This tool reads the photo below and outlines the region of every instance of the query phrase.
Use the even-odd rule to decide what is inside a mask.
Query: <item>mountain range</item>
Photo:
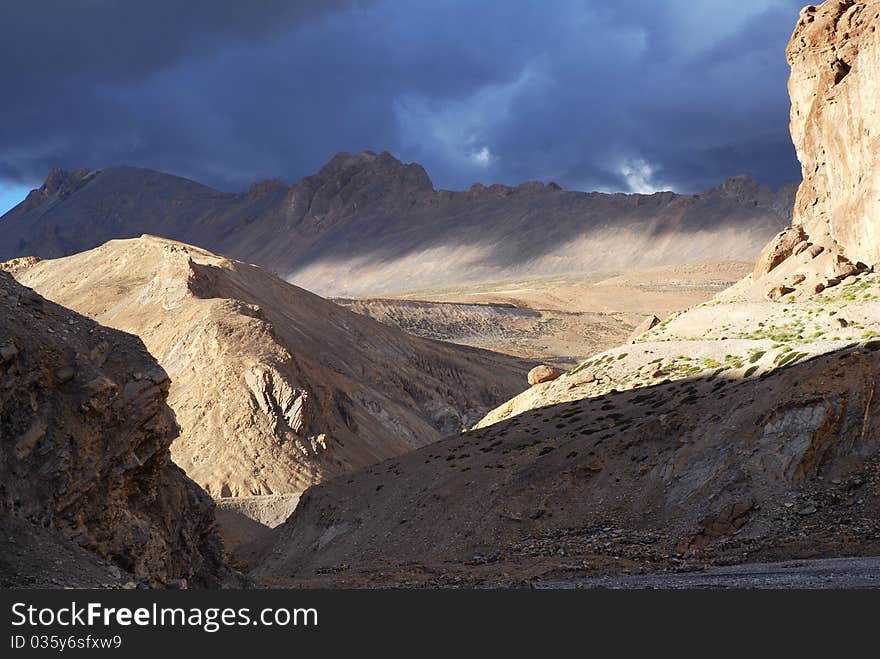
[[[774,191],[745,177],[732,178],[701,194],[611,194],[567,191],[552,183],[529,182],[515,187],[477,184],[462,193],[435,189],[425,170],[418,164],[404,164],[388,153],[336,154],[319,172],[290,186],[276,179],[256,183],[243,195],[221,192],[180,177],[130,166],[68,172],[53,168],[43,185],[0,219],[0,261],[22,256],[59,257],[94,248],[109,240],[153,234],[199,246],[224,255],[263,266],[289,281],[322,295],[380,294],[435,286],[564,273],[605,272],[710,259],[752,259],[772,235],[789,222],[796,188],[790,185]]]

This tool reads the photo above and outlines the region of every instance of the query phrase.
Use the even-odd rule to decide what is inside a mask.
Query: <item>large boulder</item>
[[[858,274],[861,270],[859,266],[851,261],[845,256],[839,254],[834,257],[832,263],[832,270],[831,274],[836,278],[841,280],[854,275]]]
[[[795,253],[798,248],[805,242],[806,236],[803,230],[799,227],[790,227],[780,233],[766,245],[758,257],[753,272],[753,279],[757,281],[770,272],[780,264]]]
[[[527,377],[529,385],[536,385],[554,380],[560,377],[563,373],[562,369],[547,365],[540,365],[530,370]]]

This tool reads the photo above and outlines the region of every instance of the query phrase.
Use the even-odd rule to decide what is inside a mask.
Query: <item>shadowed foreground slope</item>
[[[681,559],[742,561],[778,557],[880,553],[879,491],[880,415],[874,399],[880,356],[873,343],[826,355],[755,379],[693,378],[527,411],[509,420],[456,437],[308,490],[292,518],[278,529],[273,552],[254,574],[269,585],[314,584],[484,583],[625,570],[647,571],[675,567]]]

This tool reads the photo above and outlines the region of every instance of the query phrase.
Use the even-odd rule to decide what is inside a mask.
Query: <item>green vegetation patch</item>
[[[759,351],[752,354],[749,358],[749,363],[754,364],[762,358],[766,353],[766,351]]]

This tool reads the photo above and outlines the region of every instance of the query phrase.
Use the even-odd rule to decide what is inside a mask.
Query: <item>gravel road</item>
[[[714,568],[705,571],[668,574],[611,576],[580,579],[536,582],[533,587],[541,589],[591,589],[595,588],[624,589],[832,589],[861,588],[880,589],[880,557],[848,558],[797,560],[775,563],[756,563]]]

